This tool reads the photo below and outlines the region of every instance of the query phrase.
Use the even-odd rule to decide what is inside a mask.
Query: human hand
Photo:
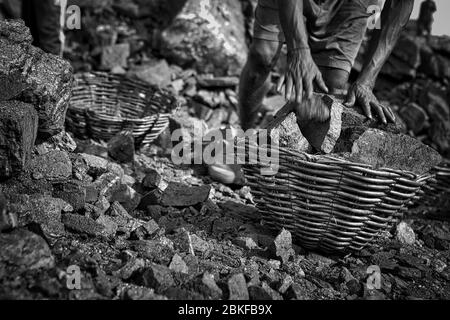
[[[281,93],[284,91],[286,99],[293,102],[301,103],[303,99],[303,95],[308,100],[312,98],[313,93],[314,83],[322,90],[327,93],[328,89],[323,80],[322,75],[312,58],[309,48],[299,48],[301,49],[296,49],[288,53],[287,61],[288,65],[285,75],[281,76],[276,90]]]
[[[349,107],[353,107],[357,103],[363,110],[365,114],[369,119],[373,119],[372,114],[372,109],[375,110],[378,115],[383,123],[386,124],[388,120],[394,123],[395,121],[395,116],[392,110],[387,106],[382,105],[378,100],[373,93],[372,87],[362,83],[356,82],[349,88],[345,105]]]

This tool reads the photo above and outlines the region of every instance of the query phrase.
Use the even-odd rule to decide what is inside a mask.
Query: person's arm
[[[388,108],[380,104],[373,94],[372,91],[379,73],[392,52],[399,37],[402,29],[408,22],[414,6],[414,0],[387,0],[381,14],[381,28],[374,31],[369,47],[367,57],[360,74],[357,80],[349,92],[348,105],[354,105],[357,100],[368,117],[372,118],[371,108],[375,109],[385,124],[387,118],[394,123],[395,119],[393,112]]]
[[[308,42],[308,37],[305,24],[303,12],[303,0],[277,0],[279,12],[279,17],[282,29],[284,33],[288,50],[288,69],[285,75],[281,77],[278,86],[280,92],[284,84],[286,100],[295,100],[298,104],[303,100],[303,92],[308,100],[312,97],[314,81],[322,91],[329,92],[323,80],[322,76],[318,68],[312,58]]]

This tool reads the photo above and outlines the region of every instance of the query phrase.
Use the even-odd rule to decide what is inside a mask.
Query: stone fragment
[[[412,245],[415,243],[416,239],[414,231],[408,224],[404,222],[400,222],[397,227],[396,232],[396,237],[399,242],[405,245]]]
[[[284,119],[280,119],[275,123],[271,123],[268,127],[269,134],[272,142],[278,144],[279,146],[289,148],[299,152],[308,152],[311,150],[309,142],[306,139],[302,134],[299,127],[297,122],[297,118],[294,112],[290,112]],[[277,116],[283,117],[283,116],[277,113]]]
[[[6,95],[9,99],[13,97],[18,100],[33,104],[39,116],[39,126],[38,131],[43,134],[52,135],[64,130],[64,123],[73,81],[72,70],[70,63],[57,56],[45,53],[41,50],[31,45],[32,40],[29,29],[19,20],[2,20],[0,24],[0,45],[2,52],[0,59],[0,88],[10,87],[14,89]]]
[[[169,266],[169,269],[175,272],[186,274],[188,274],[189,270],[188,267],[182,258],[182,257],[177,254],[176,253],[173,257],[171,262]]]
[[[211,190],[211,186],[207,185],[201,186],[189,186],[182,183],[171,182],[168,186],[163,192],[161,200],[161,204],[165,206],[180,207],[186,207],[193,206],[197,204],[205,202],[208,198]]]
[[[230,277],[228,281],[229,296],[229,300],[249,300],[249,294],[245,277],[242,273],[238,274],[235,274]]]
[[[278,288],[278,290],[281,294],[285,294],[289,288],[293,283],[293,280],[291,276],[289,275],[285,275],[282,280]]]
[[[32,105],[16,101],[0,102],[0,116],[2,120],[0,123],[0,179],[9,178],[17,174],[26,167],[31,158],[32,150],[36,139],[38,122],[38,117],[36,112]]]
[[[10,199],[10,210],[17,215],[18,224],[21,228],[33,224],[38,224],[41,228],[45,236],[61,236],[65,234],[64,226],[61,220],[61,213],[64,211],[69,211],[73,208],[68,203],[60,199],[49,197],[51,196],[42,196],[38,195],[34,196],[22,195],[18,195]]]
[[[128,163],[133,161],[135,153],[134,143],[134,139],[132,135],[127,133],[120,133],[112,137],[108,142],[108,153],[110,157],[119,162],[124,163]]]
[[[376,168],[388,168],[396,170],[403,170],[413,172],[419,175],[427,173],[434,167],[442,162],[442,158],[437,151],[427,146],[420,141],[406,135],[400,134],[394,134],[375,129],[369,129],[363,133],[353,145],[351,154],[348,158],[353,161],[371,165]]]
[[[315,94],[313,99],[317,99],[316,104],[321,105],[329,110],[330,114],[329,119],[323,122],[314,120],[298,118],[298,123],[302,134],[314,148],[324,153],[328,154],[332,152],[341,134],[342,122],[342,114],[344,109],[343,105],[328,95],[324,95],[321,97]]]
[[[207,272],[205,272],[202,276],[200,283],[201,283],[200,289],[201,293],[205,294],[206,296],[210,297],[215,300],[223,298],[222,297],[223,293],[219,286],[217,284],[215,280],[213,275]]]
[[[35,146],[35,150],[37,154],[42,155],[55,150],[67,152],[71,153],[75,151],[77,147],[76,143],[70,135],[64,130],[57,134],[54,135],[42,142],[40,142]]]
[[[144,81],[149,84],[160,88],[164,88],[168,86],[171,82],[172,74],[173,72],[168,64],[166,60],[161,60],[157,61],[153,61],[147,64],[132,67],[129,72],[128,75]]]
[[[85,234],[94,237],[98,237],[103,235],[104,227],[92,219],[87,217],[75,214],[65,214],[62,216],[62,220],[66,228],[77,233]]]
[[[248,287],[248,291],[250,300],[262,301],[267,300],[272,300],[272,298],[271,296],[265,289],[258,285],[252,285]]]
[[[274,240],[272,249],[275,255],[280,258],[283,263],[284,264],[288,262],[291,256],[293,256],[295,253],[292,247],[292,238],[291,234],[288,230],[284,229],[283,229],[278,236]]]
[[[96,223],[97,223],[103,227],[103,233],[106,237],[111,238],[112,238],[116,235],[118,228],[118,226],[116,222],[110,217],[105,215],[101,215],[96,221]]]
[[[112,203],[106,214],[111,217],[114,222],[118,225],[118,230],[128,235],[135,230],[143,226],[143,222],[136,219],[129,215],[127,211],[124,209],[120,203],[116,201],[116,202]]]
[[[170,26],[162,32],[161,43],[161,52],[168,59],[181,66],[194,68],[202,74],[213,74],[217,76],[232,75],[238,75],[245,63],[247,54],[247,46],[245,42],[245,26],[241,3],[233,0],[187,0],[180,13],[175,18]]]
[[[161,196],[162,198],[161,192],[158,188],[154,190],[149,192],[143,196],[138,207],[138,209],[142,210],[146,210],[148,207],[158,205],[161,203]]]
[[[104,47],[102,48],[101,63],[101,68],[105,70],[111,70],[116,67],[120,67],[125,68],[127,67],[127,60],[130,54],[130,47],[129,43],[122,43]]]
[[[170,287],[175,285],[175,283],[172,276],[171,271],[168,267],[161,265],[156,264],[152,264],[142,270],[137,271],[137,273],[132,276],[137,284],[150,288],[154,288],[158,293]]]
[[[54,190],[53,195],[55,198],[59,198],[65,201],[71,205],[75,211],[85,208],[86,198],[86,189],[85,185],[81,182],[76,180],[72,180],[67,182],[54,185]]]
[[[38,180],[41,179],[45,179],[49,181],[54,182],[66,181],[71,177],[72,173],[72,163],[67,153],[63,151],[52,151],[45,154],[34,158],[30,161],[28,167],[27,165],[27,170],[31,173],[33,178]]]
[[[141,201],[142,197],[139,193],[138,193],[131,187],[127,185],[123,184],[118,188],[118,190],[112,195],[112,199],[119,202],[125,209],[126,210],[131,213],[132,212],[136,209]]]
[[[141,183],[144,188],[148,190],[152,190],[160,187],[161,185],[162,179],[160,174],[155,170],[151,170],[147,172],[146,175],[142,181],[142,183]]]
[[[0,234],[0,274],[13,273],[18,273],[30,270],[45,269],[50,269],[54,267],[55,263],[54,258],[49,247],[44,239],[33,233],[22,229],[16,229],[10,233],[4,234]]]

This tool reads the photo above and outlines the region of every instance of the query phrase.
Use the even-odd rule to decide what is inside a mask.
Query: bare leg
[[[270,88],[270,81],[269,76],[272,68],[277,61],[281,51],[282,44],[278,42],[254,39],[250,49],[247,62],[242,72],[240,81],[239,92],[239,109],[241,125],[244,130],[246,130],[253,127],[258,112],[262,104],[264,98]]]

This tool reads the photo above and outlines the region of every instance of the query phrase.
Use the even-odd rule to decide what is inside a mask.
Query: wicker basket
[[[128,130],[132,132],[138,147],[145,147],[155,140],[168,125],[169,121],[169,114],[177,107],[177,100],[168,92],[151,87],[144,82],[116,75],[100,72],[77,74],[75,77],[76,83],[74,87],[67,114],[66,124],[69,130],[75,134],[84,138],[89,137],[99,140],[108,140],[121,131]]]
[[[248,164],[244,166],[244,172],[264,224],[278,231],[282,228],[288,229],[299,243],[309,249],[328,252],[360,250],[375,240],[382,232],[391,228],[402,214],[401,210],[416,194],[432,175],[418,176],[412,173],[385,169],[374,169],[367,165],[347,161],[329,156],[314,156],[293,151],[281,147],[273,150],[279,153],[279,170],[274,176],[261,175],[264,164],[259,156],[256,164]],[[248,141],[245,145],[248,155]]]
[[[449,220],[450,218],[450,161],[448,160],[439,166],[435,167],[433,171],[435,175],[433,178],[428,180],[426,185],[421,189],[421,197],[415,200],[414,205],[425,205],[430,207],[431,211],[427,213],[427,217],[442,220]]]

